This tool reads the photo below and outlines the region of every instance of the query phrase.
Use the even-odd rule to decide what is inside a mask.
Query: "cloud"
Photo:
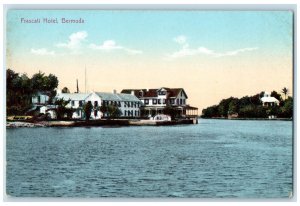
[[[89,48],[96,50],[109,51],[117,50],[121,50],[125,51],[130,54],[140,54],[143,52],[139,50],[130,49],[117,44],[114,40],[105,40],[101,45],[91,44],[90,43]]]
[[[258,49],[258,47],[249,47],[230,51],[222,52],[217,52],[213,50],[209,49],[205,47],[191,48],[190,47],[188,43],[186,43],[187,38],[185,36],[181,35],[182,36],[175,37],[173,40],[176,42],[181,45],[181,49],[172,53],[166,55],[166,59],[172,59],[181,58],[187,56],[193,56],[202,54],[214,57],[217,57],[234,56],[244,52],[253,51]]]
[[[54,56],[55,54],[55,52],[53,51],[49,51],[45,48],[36,49],[32,48],[31,51],[32,54],[45,56],[48,55]]]
[[[185,37],[187,36],[181,35],[176,37],[173,39],[173,40],[178,43],[180,44],[184,44],[185,43],[187,38]]]
[[[249,48],[244,48],[231,51],[228,51],[224,53],[216,53],[217,58],[218,57],[227,56],[234,56],[240,53],[246,52],[249,51],[253,51],[258,49],[258,47],[253,47]]]
[[[75,50],[79,48],[81,45],[82,41],[84,41],[88,35],[89,34],[85,31],[78,31],[80,32],[73,33],[69,36],[69,40],[65,43],[57,43],[56,46],[62,48],[67,48],[71,50]]]

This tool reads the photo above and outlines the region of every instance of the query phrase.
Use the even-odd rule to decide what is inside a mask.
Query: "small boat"
[[[171,121],[171,116],[163,114],[159,114],[157,115],[150,119],[157,121]]]

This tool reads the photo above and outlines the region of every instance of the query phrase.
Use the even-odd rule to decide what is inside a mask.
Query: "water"
[[[205,120],[201,119],[198,125],[188,125],[153,127],[131,127],[109,128],[100,127],[84,128],[27,128],[7,129],[7,156],[6,190],[8,195],[20,197],[183,197],[206,198],[287,198],[293,187],[292,172],[293,167],[292,148],[293,139],[292,134],[292,121],[255,121]]]

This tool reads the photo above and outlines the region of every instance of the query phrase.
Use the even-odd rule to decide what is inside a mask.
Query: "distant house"
[[[189,117],[198,116],[198,108],[189,106],[187,103],[188,96],[187,95],[183,88],[172,88],[162,87],[157,89],[123,89],[120,93],[135,95],[139,99],[140,99],[143,105],[142,110],[144,116],[152,117],[158,114],[163,114],[164,110],[167,106],[171,107],[177,111],[179,116],[185,117]]]
[[[31,101],[32,104],[36,106],[43,105],[47,105],[50,98],[50,93],[48,92],[37,92],[36,94],[32,96]]]
[[[263,97],[261,99],[262,105],[266,107],[272,106],[279,105],[279,100],[277,100],[274,96],[273,98],[269,92],[265,92]]]

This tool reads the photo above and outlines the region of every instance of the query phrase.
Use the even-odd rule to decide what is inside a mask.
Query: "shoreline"
[[[43,121],[38,121],[34,122],[30,121],[7,121],[6,124],[6,128],[22,128],[26,127],[26,128],[49,127],[93,127],[106,126],[110,127],[131,126],[166,126],[171,125],[192,124],[196,124],[199,122],[196,120],[189,119],[177,120],[167,121],[145,120],[134,120],[114,119],[112,120],[91,120],[87,121],[79,120],[71,120]]]
[[[6,121],[6,128],[28,128],[49,127],[97,127],[106,126],[110,127],[131,126],[168,126],[172,125],[193,124],[198,124],[199,119],[204,119],[227,120],[239,120],[262,121],[293,121],[293,119],[287,118],[276,118],[272,119],[266,118],[222,118],[216,117],[214,118],[198,118],[196,121],[192,119],[187,119],[167,121],[143,120],[118,119],[104,120],[91,120],[87,121],[79,120],[67,120],[45,121],[35,121],[37,122],[29,121]]]
[[[198,119],[209,119],[224,120],[245,120],[260,121],[293,121],[293,119],[291,118],[271,118],[273,119],[267,118],[224,118],[220,117],[206,118],[202,117]]]

